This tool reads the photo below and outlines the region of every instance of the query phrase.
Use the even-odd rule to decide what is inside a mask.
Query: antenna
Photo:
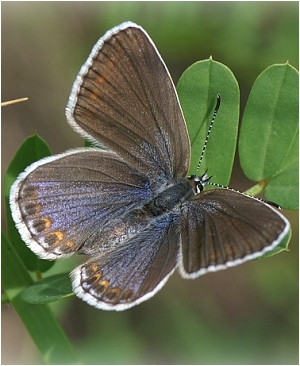
[[[277,203],[256,197],[250,195],[228,187],[218,183],[211,182],[210,179],[213,177],[207,175],[207,168],[204,174],[199,178],[197,174],[201,164],[206,148],[207,144],[213,125],[220,106],[221,101],[221,97],[219,93],[217,95],[217,100],[216,104],[210,124],[208,130],[202,151],[197,167],[195,176],[191,176],[188,178],[192,178],[195,182],[195,190],[196,194],[202,192],[204,185],[211,185],[220,188],[228,189],[245,195],[252,198],[274,207],[278,209],[282,209]]]
[[[207,145],[208,140],[217,114],[220,106],[221,101],[221,97],[219,93],[217,95],[217,100],[215,108],[213,114],[212,119],[210,123],[206,137],[202,151],[200,158],[197,166],[195,175],[197,176],[198,171],[200,167]]]

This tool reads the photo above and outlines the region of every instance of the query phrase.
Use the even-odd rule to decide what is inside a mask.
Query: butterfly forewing
[[[190,158],[190,145],[186,126],[178,100],[175,88],[166,67],[153,43],[144,30],[132,23],[125,23],[119,27],[115,28],[98,41],[86,63],[82,68],[73,88],[67,109],[67,116],[70,123],[87,137],[91,137],[95,140],[103,143],[117,153],[125,160],[142,173],[148,176],[153,186],[159,186],[172,178],[185,176],[188,170]]]
[[[181,219],[181,257],[179,263],[180,274],[184,277],[193,278],[205,273],[233,266],[258,257],[277,246],[288,233],[289,229],[289,223],[285,218],[269,205],[259,200],[228,189],[215,189],[202,192],[191,200],[186,202]]]

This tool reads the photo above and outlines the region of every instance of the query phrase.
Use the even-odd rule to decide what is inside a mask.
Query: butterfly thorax
[[[186,178],[182,178],[171,185],[167,187],[156,195],[151,201],[144,206],[144,210],[150,214],[150,215],[157,216],[161,215],[172,210],[189,198],[195,195],[195,190],[194,190],[192,181]]]

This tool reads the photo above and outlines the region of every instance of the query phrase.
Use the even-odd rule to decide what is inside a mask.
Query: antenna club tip
[[[217,95],[217,101],[215,109],[215,114],[216,114],[220,106],[221,102],[221,96],[219,92]]]

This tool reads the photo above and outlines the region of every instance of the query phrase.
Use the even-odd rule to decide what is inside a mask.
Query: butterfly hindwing
[[[122,246],[113,250],[107,252],[100,256],[96,257],[74,270],[71,274],[73,281],[73,287],[76,294],[90,304],[99,308],[107,310],[123,310],[131,307],[153,296],[165,283],[176,267],[179,245],[179,238],[171,215],[166,215],[155,220],[144,230],[140,232]]]

